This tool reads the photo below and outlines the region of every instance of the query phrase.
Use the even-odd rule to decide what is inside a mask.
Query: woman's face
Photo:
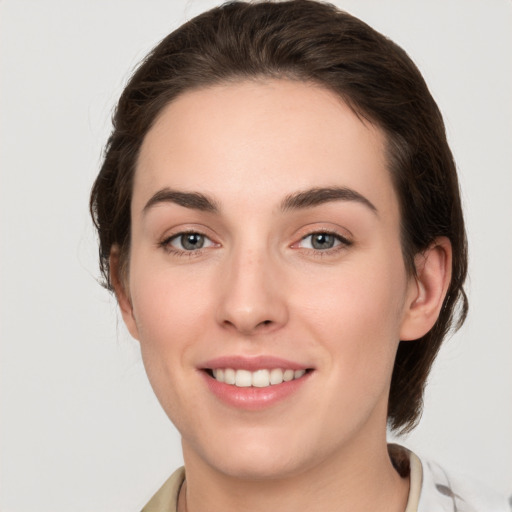
[[[143,359],[151,384],[165,411],[182,434],[185,457],[228,474],[261,478],[292,474],[384,441],[388,394],[396,347],[407,322],[407,309],[418,289],[406,272],[401,252],[398,203],[386,165],[384,136],[380,130],[360,120],[336,95],[317,86],[298,82],[269,80],[220,85],[183,94],[164,110],[143,142],[135,176],[132,206],[131,248],[124,316],[131,333],[140,341]]]

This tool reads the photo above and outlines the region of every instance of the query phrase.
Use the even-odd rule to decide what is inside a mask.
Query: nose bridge
[[[287,318],[287,313],[283,290],[280,287],[279,271],[277,261],[265,243],[260,240],[259,243],[239,243],[233,247],[227,260],[221,286],[222,290],[219,307],[219,321],[225,326],[229,326],[245,334],[249,334],[274,329],[283,324]]]

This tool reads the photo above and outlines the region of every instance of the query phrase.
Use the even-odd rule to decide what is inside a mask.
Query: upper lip
[[[250,371],[254,371],[262,369],[272,369],[274,368],[298,370],[312,368],[309,366],[293,361],[273,356],[265,355],[259,356],[225,356],[219,357],[206,361],[198,366],[202,369],[212,369],[225,368],[242,369]]]

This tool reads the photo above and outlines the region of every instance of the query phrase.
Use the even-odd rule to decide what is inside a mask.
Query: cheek
[[[177,269],[170,266],[163,255],[151,253],[147,254],[142,249],[139,254],[133,254],[130,273],[130,288],[134,313],[140,332],[141,339],[156,343],[155,335],[165,332],[168,342],[175,341],[179,333],[185,329],[193,330],[198,322],[194,320],[201,314],[208,299],[208,294],[206,293],[204,272],[196,267],[191,269],[185,265]]]
[[[204,281],[201,277],[192,273],[171,273],[167,268],[154,265],[134,265],[130,280],[134,319],[137,325],[142,354],[148,373],[157,369],[165,371],[166,363],[173,362],[173,366],[184,363],[188,356],[189,349],[199,337],[204,328],[208,311],[212,309]]]
[[[147,375],[153,389],[162,406],[174,423],[178,425],[186,416],[188,409],[185,400],[193,400],[194,390],[184,387],[190,376],[192,355],[197,349],[197,342],[204,337],[207,312],[211,309],[207,294],[200,279],[182,278],[175,273],[171,276],[168,271],[149,265],[134,271],[131,276],[132,298],[134,316],[138,329],[142,358]]]
[[[384,260],[355,265],[348,265],[338,272],[333,272],[331,276],[317,281],[314,286],[307,286],[296,293],[295,310],[303,312],[304,327],[312,333],[311,339],[319,340],[331,357],[330,364],[338,368],[337,375],[354,377],[357,373],[359,379],[371,382],[377,378],[381,379],[391,373],[399,340],[400,328],[407,281],[405,271],[400,263],[396,264],[391,257],[388,262]]]

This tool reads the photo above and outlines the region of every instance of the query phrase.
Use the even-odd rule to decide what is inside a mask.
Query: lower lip
[[[255,387],[240,387],[223,383],[218,381],[212,377],[205,371],[201,371],[202,374],[210,391],[218,398],[225,403],[236,408],[248,410],[259,410],[267,408],[289,397],[298,391],[301,386],[309,380],[312,372],[309,371],[304,375],[301,378],[279,384],[261,388]]]

